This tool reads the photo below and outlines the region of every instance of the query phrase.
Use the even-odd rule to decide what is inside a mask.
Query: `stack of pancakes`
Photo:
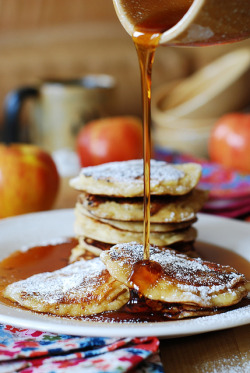
[[[81,192],[76,208],[75,230],[79,238],[79,245],[74,251],[71,259],[74,263],[51,273],[42,273],[9,285],[3,292],[3,296],[29,309],[39,312],[45,312],[61,316],[80,316],[92,318],[96,315],[98,321],[126,313],[131,321],[161,321],[214,314],[220,312],[226,307],[236,304],[247,294],[250,287],[245,277],[232,268],[194,258],[177,251],[186,250],[195,239],[196,233],[192,225],[207,195],[195,188],[199,180],[201,167],[192,163],[176,166],[161,162],[151,161],[151,233],[150,260],[144,260],[143,234],[142,230],[143,214],[143,166],[141,161],[130,161],[102,165],[83,169],[78,177],[70,183]]]
[[[73,262],[81,257],[86,250],[97,256],[103,251],[116,244],[131,242],[143,243],[143,222],[144,218],[143,197],[144,192],[143,169],[143,160],[133,160],[129,161],[108,163],[93,167],[87,167],[82,169],[78,177],[71,180],[71,186],[80,191],[75,210],[76,219],[75,224],[75,232],[80,244],[73,250],[70,261]],[[207,197],[207,193],[196,188],[201,175],[201,166],[194,163],[188,163],[181,165],[172,165],[162,161],[151,160],[151,205],[150,244],[160,247],[170,247],[179,251],[194,255],[193,243],[196,237],[196,229],[192,226],[196,219],[196,215],[203,205]]]

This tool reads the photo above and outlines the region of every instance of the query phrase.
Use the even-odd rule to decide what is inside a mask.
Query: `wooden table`
[[[250,372],[250,325],[235,328],[187,337],[163,340],[161,342],[161,357],[166,373],[241,373],[245,373]]]
[[[250,325],[230,329],[174,339],[165,339],[160,341],[160,348],[161,356],[164,367],[166,373],[250,373]],[[70,188],[68,184],[68,179],[62,179],[61,188],[55,208],[74,208],[78,193]]]

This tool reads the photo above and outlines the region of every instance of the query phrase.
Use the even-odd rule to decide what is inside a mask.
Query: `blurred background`
[[[1,55],[0,64],[0,100],[2,109],[5,96],[9,91],[21,86],[34,84],[39,79],[80,77],[89,73],[104,73],[113,75],[117,82],[117,87],[113,105],[109,109],[111,115],[133,114],[141,116],[140,80],[136,53],[131,39],[120,25],[114,10],[112,1],[95,0],[91,1],[81,0],[42,0],[31,1],[27,0],[0,0],[0,51]],[[187,76],[219,56],[242,46],[250,46],[250,42],[247,41],[233,45],[228,45],[204,48],[171,48],[162,47],[158,49],[153,72],[153,90],[164,83]],[[0,110],[0,123],[3,123],[3,110]]]
[[[105,74],[113,79],[112,94],[103,105],[103,111],[98,112],[95,116],[118,116],[129,115],[141,117],[141,90],[139,68],[136,52],[130,36],[126,33],[118,20],[111,0],[72,0],[0,0],[0,140],[3,141],[3,129],[5,121],[5,101],[8,93],[24,86],[36,86],[43,80],[79,79],[89,74]],[[208,158],[208,142],[211,130],[218,117],[231,111],[248,112],[250,103],[249,69],[250,65],[250,40],[234,44],[199,48],[161,47],[157,49],[153,72],[152,90],[153,140],[156,148],[165,151],[171,147],[175,150],[191,154],[196,157]],[[209,100],[206,107],[198,112],[184,112],[180,114],[178,106],[196,97]],[[23,133],[27,132],[31,124],[30,111],[31,99],[21,108],[20,121]],[[179,89],[172,91],[176,86],[184,83],[185,90]],[[212,96],[202,94],[208,90]],[[220,59],[232,53],[228,59]],[[211,64],[209,70],[201,70]],[[242,50],[239,55],[233,53]],[[57,130],[56,137],[60,136]],[[181,92],[185,92],[183,98]]]

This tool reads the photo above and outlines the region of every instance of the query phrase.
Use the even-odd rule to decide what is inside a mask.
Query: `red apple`
[[[209,154],[212,161],[216,162],[228,167],[244,173],[250,173],[250,114],[240,113],[229,113],[218,119],[212,130],[209,145]]]
[[[51,156],[46,152],[37,146],[26,144],[16,144],[8,145],[0,144],[0,218],[50,209],[55,201],[59,187],[59,175],[55,164]]]
[[[142,123],[138,118],[130,116],[119,116],[117,117],[103,118],[89,122],[84,126],[77,136],[76,147],[80,160],[81,166],[91,166],[114,161],[122,161],[132,159],[143,158],[143,134]]]

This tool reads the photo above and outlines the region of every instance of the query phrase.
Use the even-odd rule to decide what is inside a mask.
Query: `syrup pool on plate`
[[[0,262],[0,303],[12,307],[19,309],[25,309],[17,303],[12,302],[1,295],[1,291],[9,284],[21,280],[38,273],[57,270],[67,265],[71,251],[77,244],[77,240],[71,238],[67,240],[59,243],[33,247],[26,251],[16,251]],[[171,305],[163,311],[153,310],[144,298],[139,298],[137,294],[132,291],[130,301],[118,311],[109,311],[89,316],[84,316],[77,319],[88,321],[132,323],[165,322],[169,321],[176,312],[183,312],[179,304],[177,309]],[[245,274],[249,273],[249,262],[240,256],[232,252],[228,253],[229,251],[216,246],[197,242],[197,251],[206,256],[206,260],[215,260],[217,263],[224,264],[234,265],[238,271]],[[138,276],[139,266],[133,274],[134,280],[138,281],[138,286],[142,288],[145,284]],[[150,268],[151,269],[153,278],[157,277],[159,268],[153,268],[151,264],[146,270],[146,277]],[[249,299],[244,299],[234,307],[240,308],[249,304]],[[89,255],[86,260],[93,259]],[[148,264],[146,262],[141,265]]]

